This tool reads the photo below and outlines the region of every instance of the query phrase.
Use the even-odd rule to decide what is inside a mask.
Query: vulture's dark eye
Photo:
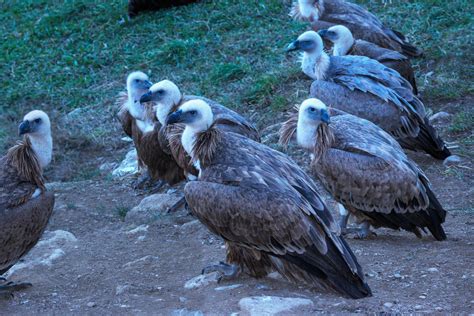
[[[35,123],[39,123],[42,121],[40,120],[42,119],[38,118],[34,120]]]
[[[197,111],[195,110],[193,110],[191,111],[190,112],[191,115],[196,115],[197,113]]]
[[[311,112],[315,112],[315,108],[311,107],[309,108]]]
[[[162,89],[161,89],[157,91],[157,94],[161,94],[160,95],[164,94],[164,90]]]
[[[141,81],[139,79],[135,79],[135,82],[138,83]]]

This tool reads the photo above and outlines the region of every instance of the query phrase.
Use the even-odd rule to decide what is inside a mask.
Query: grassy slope
[[[274,114],[305,98],[310,82],[301,75],[294,58],[286,59],[282,51],[286,44],[307,28],[307,24],[290,21],[287,15],[290,3],[282,0],[252,1],[205,1],[195,5],[142,15],[132,21],[125,21],[126,1],[113,0],[98,4],[92,0],[59,1],[55,0],[4,1],[0,6],[0,74],[1,78],[0,112],[0,147],[4,148],[14,140],[9,134],[13,133],[22,114],[33,108],[43,108],[52,114],[57,126],[57,144],[73,151],[79,146],[92,144],[107,148],[119,139],[116,124],[107,124],[114,112],[113,103],[115,95],[123,88],[126,75],[130,71],[140,69],[149,73],[154,82],[168,77],[178,83],[184,92],[203,95],[215,99],[252,117],[261,128],[277,120]],[[455,99],[472,94],[473,60],[469,47],[473,40],[473,22],[467,11],[469,0],[442,1],[426,0],[409,3],[384,5],[377,1],[364,1],[364,4],[389,24],[404,32],[426,51],[427,58],[415,61],[419,81],[427,105],[441,99]],[[80,116],[65,123],[58,118],[76,108],[85,108]],[[463,130],[472,128],[472,115],[464,113],[458,119]]]

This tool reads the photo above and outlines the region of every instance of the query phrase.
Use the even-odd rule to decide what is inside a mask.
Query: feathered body
[[[54,193],[46,191],[43,175],[43,168],[51,158],[43,155],[43,153],[51,155],[51,148],[43,148],[41,156],[36,153],[35,146],[27,134],[23,140],[9,150],[7,154],[0,159],[0,276],[6,272],[37,243],[45,229],[54,207]]]
[[[128,14],[130,18],[134,17],[143,11],[154,11],[171,7],[185,5],[199,1],[197,0],[128,0]]]
[[[427,228],[437,240],[447,239],[441,224],[445,221],[446,213],[431,190],[429,181],[423,172],[413,161],[409,159],[395,140],[373,123],[355,116],[332,109],[330,125],[324,123],[314,124],[307,122],[298,123],[297,112],[284,124],[281,131],[281,143],[287,143],[298,128],[298,136],[308,139],[308,143],[303,146],[313,154],[311,169],[331,195],[348,210],[362,221],[368,221],[373,227],[386,227],[394,229],[404,229],[421,237],[420,229]]]
[[[423,54],[422,50],[414,46],[407,41],[404,35],[399,32],[386,27],[377,17],[365,9],[356,4],[341,0],[298,0],[294,4],[290,15],[299,20],[306,20],[312,22],[312,28],[317,31],[323,29],[336,25],[345,25],[352,33],[354,38],[363,40],[374,43],[381,47],[397,51],[409,57],[419,57]]]
[[[214,233],[220,236],[227,242],[227,262],[238,265],[248,270],[255,277],[262,277],[272,270],[276,270],[291,281],[303,282],[315,287],[331,288],[351,298],[359,298],[371,295],[370,289],[366,283],[360,266],[346,242],[339,235],[339,229],[316,190],[313,180],[287,156],[266,146],[241,135],[220,130],[216,125],[212,116],[199,114],[194,117],[206,117],[204,123],[193,122],[193,104],[203,104],[191,100],[181,106],[180,110],[170,115],[169,124],[182,123],[195,132],[193,146],[189,153],[200,168],[198,180],[188,182],[185,187],[185,196],[192,213]]]

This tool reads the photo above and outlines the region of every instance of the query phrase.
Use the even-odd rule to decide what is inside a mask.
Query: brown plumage
[[[200,0],[128,0],[128,14],[130,18],[135,17],[139,13],[143,11],[154,11],[162,9],[176,6],[180,6],[190,4]]]
[[[296,112],[282,127],[280,142],[286,144],[297,129],[297,142],[313,154],[312,170],[334,198],[353,214],[363,221],[368,221],[373,227],[386,227],[394,229],[406,229],[421,238],[421,230],[427,228],[437,240],[447,239],[441,224],[445,221],[446,213],[431,190],[429,181],[421,169],[407,157],[399,145],[393,138],[371,122],[346,113],[340,112],[325,122],[321,115],[328,110],[323,103],[316,99],[308,99],[301,105],[298,121]]]
[[[162,125],[165,125],[161,130],[159,134],[159,142],[164,151],[170,154],[176,162],[184,171],[186,175],[190,175],[197,176],[197,171],[188,155],[181,145],[181,137],[184,127],[182,124],[175,124],[171,126],[166,126],[166,119],[184,103],[188,101],[197,99],[206,101],[211,107],[214,113],[216,127],[223,131],[228,131],[240,134],[256,141],[260,141],[260,136],[256,128],[242,116],[234,111],[214,101],[202,97],[190,95],[183,95],[177,87],[172,81],[164,80],[152,86],[149,92],[141,98],[141,102],[155,102],[157,109],[157,116]]]
[[[409,43],[403,34],[387,27],[374,15],[365,9],[358,5],[344,0],[298,0],[294,4],[290,14],[294,18],[300,20],[306,20],[312,22],[312,28],[317,31],[336,25],[344,25],[350,30],[356,39],[360,39],[377,44],[379,46],[400,52],[409,57],[419,57],[423,54],[422,50]]]
[[[371,295],[370,289],[366,283],[361,269],[349,247],[337,233],[338,227],[316,190],[314,182],[289,158],[285,155],[239,134],[219,130],[213,122],[212,112],[205,102],[190,101],[182,105],[179,110],[168,117],[169,124],[185,123],[186,127],[182,140],[184,148],[193,155],[193,159],[200,170],[198,180],[188,182],[185,187],[185,196],[192,213],[214,233],[220,236],[227,242],[227,262],[247,269],[254,277],[262,277],[272,270],[276,270],[290,280],[311,286],[329,288],[352,298],[359,298]]]
[[[418,92],[414,72],[412,68],[410,60],[407,57],[396,51],[381,47],[376,44],[362,40],[355,40],[352,35],[349,29],[341,25],[336,25],[318,32],[323,39],[331,42],[334,44],[333,51],[334,56],[356,55],[369,57],[396,71],[409,82],[413,89],[414,94],[418,94]]]
[[[20,133],[25,135],[24,140],[11,148],[5,156],[0,159],[0,276],[6,272],[37,243],[45,229],[54,207],[54,193],[46,191],[43,176],[43,168],[49,163],[52,148],[49,119],[45,113],[40,111],[33,111],[26,115],[24,120],[20,126]],[[0,285],[0,292],[8,290],[14,286],[6,285]]]

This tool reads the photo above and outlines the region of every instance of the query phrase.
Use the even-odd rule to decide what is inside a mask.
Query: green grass
[[[470,131],[474,130],[474,110],[471,106],[468,110],[459,112],[455,115],[449,129],[450,132],[458,133]]]
[[[287,59],[283,52],[285,45],[307,29],[307,24],[291,21],[288,15],[290,1],[275,0],[257,1],[204,0],[197,4],[156,12],[143,14],[131,21],[125,20],[126,0],[101,1],[83,0],[60,1],[56,0],[13,0],[0,3],[0,90],[0,146],[4,149],[16,140],[16,126],[24,113],[34,108],[40,108],[49,112],[53,120],[56,149],[67,148],[70,155],[62,159],[73,159],[74,147],[82,150],[89,145],[111,150],[118,146],[122,132],[113,117],[116,110],[113,105],[115,96],[124,88],[126,75],[133,70],[142,70],[148,73],[153,81],[168,79],[175,81],[185,93],[207,96],[252,117],[260,129],[281,119],[279,113],[306,98],[311,81],[302,76],[295,57]],[[385,4],[380,1],[360,1],[387,22],[408,35],[412,41],[425,49],[426,57],[415,61],[420,86],[426,103],[461,97],[472,94],[473,59],[471,50],[474,33],[472,19],[467,10],[470,4],[467,0],[441,1],[428,0]],[[63,115],[77,108],[84,108],[84,114],[71,120],[63,120]]]

